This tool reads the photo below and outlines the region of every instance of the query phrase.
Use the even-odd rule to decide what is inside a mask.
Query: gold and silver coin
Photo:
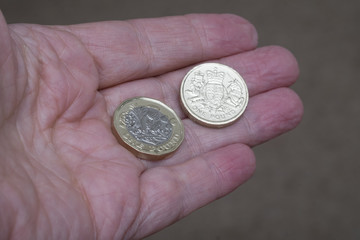
[[[182,106],[184,111],[190,119],[202,125],[209,127],[225,127],[235,122],[244,112],[248,103],[249,96],[247,87],[245,81],[237,71],[225,65],[216,63],[205,63],[197,66],[190,70],[184,78],[181,85],[180,93]]]
[[[138,97],[129,99],[122,103],[115,111],[113,119],[113,127],[118,140],[123,146],[140,158],[151,160],[156,160],[164,158],[174,152],[181,144],[184,138],[184,130],[182,122],[173,110],[162,102],[154,99],[142,97]]]

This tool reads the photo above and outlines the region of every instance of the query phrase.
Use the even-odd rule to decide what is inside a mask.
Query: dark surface
[[[298,59],[301,71],[300,79],[293,88],[302,97],[305,107],[305,113],[303,121],[297,129],[255,149],[257,157],[257,172],[251,180],[230,195],[194,213],[185,219],[147,239],[312,239],[360,239],[360,145],[360,77],[360,2],[356,0],[348,1],[316,1],[312,0],[294,1],[278,0],[240,1],[187,0],[177,1],[164,1],[64,0],[60,1],[38,0],[0,0],[0,7],[9,23],[21,22],[45,24],[69,24],[92,21],[165,16],[196,12],[235,13],[248,19],[257,27],[259,34],[260,46],[276,44],[284,46],[290,49]]]

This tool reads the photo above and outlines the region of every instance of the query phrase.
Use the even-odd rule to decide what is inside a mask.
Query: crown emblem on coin
[[[225,77],[225,73],[223,72],[218,72],[217,68],[214,68],[213,72],[212,70],[207,70],[206,72],[206,76],[208,80],[209,83],[218,84],[222,84]]]

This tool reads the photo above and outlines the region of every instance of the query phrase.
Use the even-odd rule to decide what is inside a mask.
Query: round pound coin
[[[182,106],[184,111],[190,119],[204,126],[218,128],[227,126],[235,122],[244,112],[248,103],[249,96],[247,87],[245,82],[238,72],[231,68],[225,65],[216,63],[205,63],[195,67],[189,71],[182,81],[180,92]]]
[[[139,158],[150,160],[159,160],[173,153],[180,145],[184,138],[184,128],[182,122],[176,114],[171,108],[159,101],[154,99],[142,97],[136,97],[124,101],[115,111],[113,118],[113,130],[120,144],[121,144]]]

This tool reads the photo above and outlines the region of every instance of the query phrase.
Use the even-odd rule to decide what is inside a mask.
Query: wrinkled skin
[[[255,159],[251,147],[273,138],[295,127],[299,122],[303,112],[301,102],[295,93],[288,88],[298,77],[298,67],[293,55],[281,47],[271,46],[256,49],[257,37],[255,29],[244,19],[231,15],[196,15],[118,22],[107,22],[68,26],[45,26],[20,24],[8,25],[0,13],[0,239],[139,239],[157,231],[180,219],[195,210],[227,194],[250,178],[255,168]],[[206,61],[213,61],[229,65],[242,74],[249,88],[250,98],[248,107],[241,119],[231,126],[221,129],[206,128],[194,123],[185,116],[180,107],[178,90],[183,77],[193,65]],[[111,117],[118,104],[124,100],[136,96],[144,96],[159,99],[174,109],[184,122],[186,138],[178,151],[170,158],[155,162],[138,159],[117,143],[111,131]]]

